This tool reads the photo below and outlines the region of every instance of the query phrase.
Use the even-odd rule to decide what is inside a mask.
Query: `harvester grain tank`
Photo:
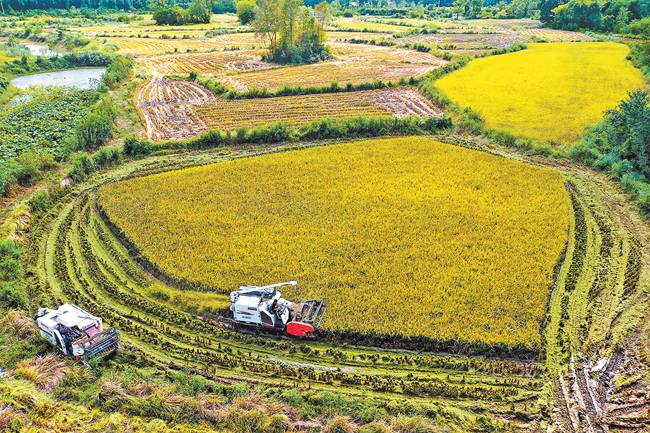
[[[64,304],[55,310],[46,308],[39,308],[37,321],[41,336],[54,346],[58,348],[67,356],[74,356],[77,360],[81,359],[85,360],[104,357],[117,349],[122,348],[119,331],[114,327],[103,330],[103,320],[72,304]]]
[[[327,309],[322,299],[314,299],[301,302],[297,304],[283,298],[278,288],[291,285],[295,289],[297,285],[297,281],[290,281],[261,287],[255,286],[242,286],[236,291],[230,292],[231,305],[230,309],[233,313],[234,322],[238,324],[286,332],[291,335],[301,337],[313,337],[313,333],[320,325]]]

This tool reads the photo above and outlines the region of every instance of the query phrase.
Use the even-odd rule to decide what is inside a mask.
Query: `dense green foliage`
[[[583,0],[539,0],[540,20],[549,27],[567,30],[574,30],[585,29],[597,31],[623,33],[630,33],[637,32],[641,26],[647,28],[647,24],[638,22],[650,15],[650,3],[634,0],[603,1]]]
[[[188,9],[185,10],[177,6],[168,7],[159,9],[154,12],[153,18],[157,25],[179,25],[191,23],[210,23],[211,14],[209,9],[205,0],[193,0]]]
[[[573,159],[610,173],[620,180],[625,190],[635,198],[640,208],[645,214],[650,215],[650,143],[650,98],[648,90],[639,90],[629,93],[629,98],[625,100],[615,109],[608,111],[604,120],[585,135],[583,142],[571,149],[570,155]]]
[[[0,288],[0,305],[6,308],[23,308],[27,307],[27,298],[22,288],[22,283],[23,269],[21,261],[21,257],[23,253],[22,248],[12,240],[0,241],[0,281],[2,282]]]
[[[65,137],[89,111],[89,106],[94,96],[95,91],[57,87],[37,87],[23,95],[20,100],[5,107],[0,113],[0,160],[6,160],[28,151],[48,152],[58,158],[63,154],[59,146]]]
[[[262,59],[279,63],[312,63],[331,58],[331,48],[325,45],[325,35],[324,26],[329,18],[329,8],[326,2],[317,5],[317,13],[312,16],[310,10],[303,6],[303,0],[284,0],[279,2],[275,0],[259,0],[255,19],[251,23],[257,35],[267,41],[269,45],[268,53]]]
[[[237,2],[237,14],[239,22],[244,25],[249,23],[255,19],[255,10],[257,6],[254,0],[245,0]]]

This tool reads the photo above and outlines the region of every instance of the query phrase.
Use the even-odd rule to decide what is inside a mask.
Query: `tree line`
[[[540,20],[546,25],[552,28],[575,31],[583,29],[604,32],[648,34],[647,30],[650,24],[646,18],[650,16],[650,3],[646,1],[630,0],[599,1],[583,0],[539,0]]]

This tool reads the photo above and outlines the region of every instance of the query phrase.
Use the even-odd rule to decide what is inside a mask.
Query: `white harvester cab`
[[[119,332],[114,326],[104,331],[102,319],[91,314],[73,304],[64,304],[55,310],[44,308],[39,308],[37,321],[41,336],[54,346],[59,348],[66,356],[73,356],[77,359],[87,359],[104,356],[121,347]]]
[[[261,287],[253,286],[243,286],[237,291],[230,292],[231,308],[234,321],[239,324],[285,331],[293,336],[310,336],[321,323],[327,309],[322,300],[314,300],[304,301],[298,304],[294,303],[283,298],[278,288],[290,285],[295,289],[297,281],[290,281]]]

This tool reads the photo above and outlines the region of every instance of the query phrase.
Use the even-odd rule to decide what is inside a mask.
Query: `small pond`
[[[99,80],[101,76],[106,70],[105,68],[91,68],[87,69],[83,69],[67,70],[58,72],[44,73],[19,77],[12,80],[11,84],[20,89],[25,90],[30,86],[36,85],[51,86],[72,86],[86,89],[91,88],[96,86],[96,82],[92,84],[91,80]]]
[[[48,45],[41,44],[25,43],[24,45],[31,51],[31,55],[35,56],[52,57],[58,54],[56,51],[51,51]]]

